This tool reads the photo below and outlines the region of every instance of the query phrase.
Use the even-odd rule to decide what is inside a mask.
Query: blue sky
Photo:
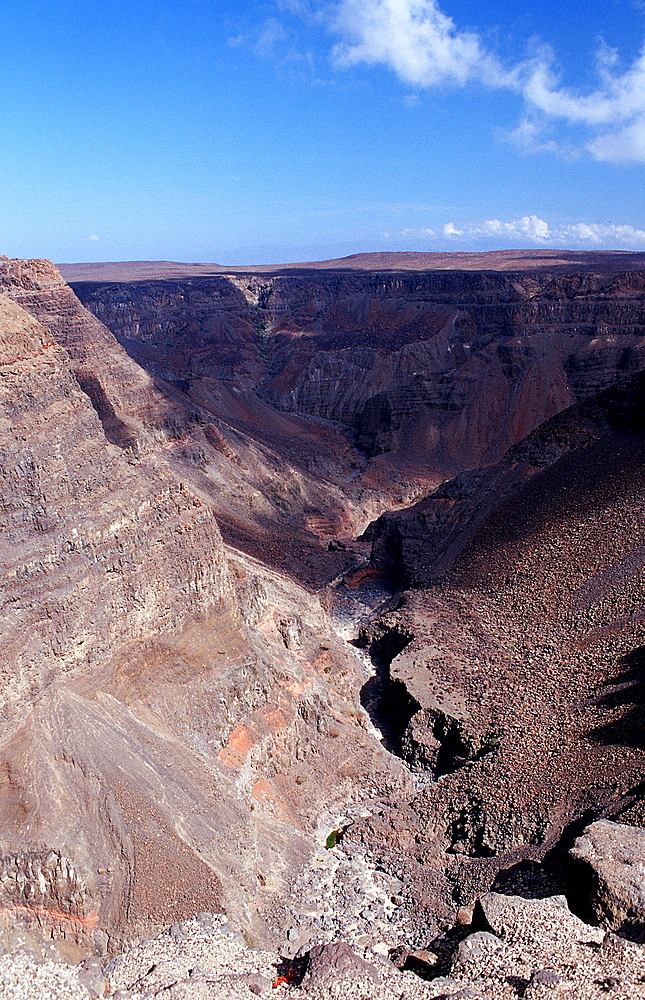
[[[0,0],[2,78],[0,103],[0,253],[21,257],[46,256],[58,261],[166,259],[234,264],[316,259],[372,250],[467,250],[539,246],[645,249],[645,1],[617,0],[565,6],[550,0],[525,0],[520,9],[499,0],[265,0],[125,0],[96,3]]]

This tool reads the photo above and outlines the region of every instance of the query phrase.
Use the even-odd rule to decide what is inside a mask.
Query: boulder
[[[588,904],[594,916],[602,926],[615,930],[637,940],[645,940],[645,830],[602,819],[590,824],[575,842],[570,854],[579,864],[578,870],[583,873],[584,883],[583,890]]]
[[[488,965],[492,956],[496,956],[503,948],[503,942],[495,935],[485,931],[478,931],[465,938],[459,945],[452,963],[452,971],[455,972],[467,970],[469,966],[483,966]]]
[[[309,965],[302,986],[306,988],[327,989],[332,984],[341,983],[349,979],[360,980],[370,980],[374,983],[379,983],[379,976],[375,967],[356,954],[345,942],[340,941],[325,945],[318,945],[312,948],[309,955]]]
[[[569,910],[566,898],[560,895],[541,899],[528,899],[491,892],[482,896],[478,903],[478,910],[495,935],[512,945],[521,944],[530,949],[559,949],[584,941],[591,941],[600,944],[604,936],[601,930],[586,924]]]

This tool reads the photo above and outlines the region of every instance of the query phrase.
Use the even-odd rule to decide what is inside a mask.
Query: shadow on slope
[[[610,745],[618,744],[645,751],[645,646],[639,646],[619,659],[620,672],[607,680],[603,686],[604,693],[598,697],[596,704],[610,710],[619,710],[620,714],[612,721],[593,730],[590,734],[595,741]]]

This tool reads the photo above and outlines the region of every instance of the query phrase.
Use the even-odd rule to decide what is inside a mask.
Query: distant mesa
[[[283,273],[295,270],[419,271],[446,270],[539,271],[548,270],[563,273],[574,271],[607,271],[640,270],[645,268],[645,252],[617,251],[570,251],[555,249],[519,249],[475,253],[461,252],[421,252],[411,251],[360,253],[330,260],[269,265],[247,265],[225,266],[214,263],[185,263],[169,261],[137,261],[94,263],[70,263],[57,265],[67,282],[98,282],[156,280],[228,273]]]

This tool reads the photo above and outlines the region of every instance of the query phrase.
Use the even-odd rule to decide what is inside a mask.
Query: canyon
[[[469,925],[484,894],[539,898],[565,893],[574,912],[589,920],[568,849],[590,823],[607,820],[636,830],[645,826],[645,737],[642,720],[644,521],[645,255],[517,251],[486,255],[366,255],[315,264],[241,268],[151,262],[64,266],[0,258],[0,470],[2,477],[2,735],[0,743],[0,942],[10,948],[18,928],[74,959],[92,953],[107,956],[202,911],[223,914],[246,941],[293,957],[341,936],[355,946],[422,952],[435,942],[438,974],[456,921]]]

